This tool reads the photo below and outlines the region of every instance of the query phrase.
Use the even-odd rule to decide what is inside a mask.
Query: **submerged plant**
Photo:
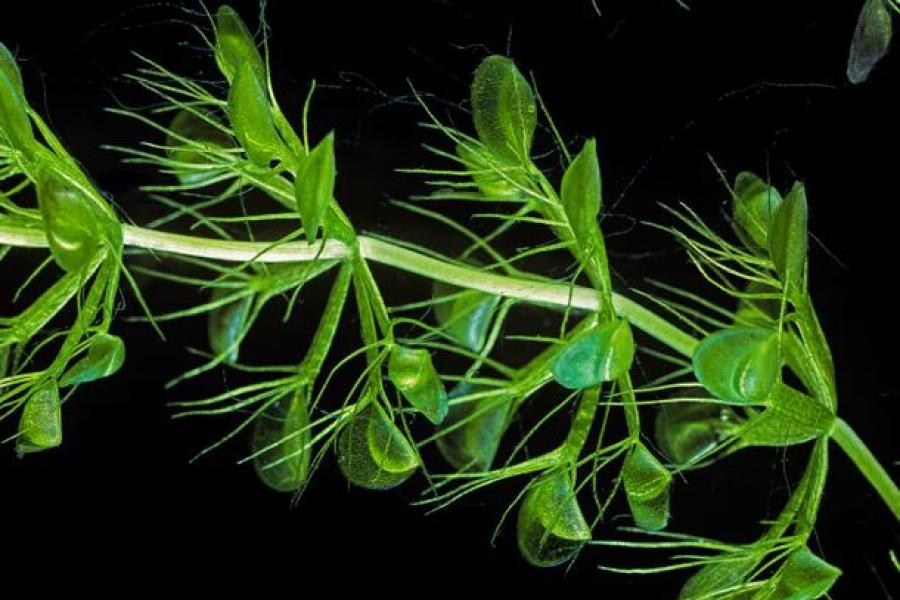
[[[335,134],[311,141],[307,122],[312,90],[298,132],[278,107],[266,56],[237,13],[225,5],[211,18],[214,36],[202,35],[223,77],[224,88],[198,83],[146,58],[132,80],[158,98],[148,112],[119,107],[110,111],[150,127],[156,141],[117,149],[129,160],[171,176],[171,183],[143,188],[171,212],[144,227],[126,225],[30,104],[13,54],[0,45],[0,257],[15,246],[50,249],[41,269],[55,269],[59,278],[29,307],[0,321],[0,417],[20,419],[14,442],[20,454],[59,446],[65,422],[62,407],[79,386],[116,373],[125,360],[125,342],[110,332],[121,277],[145,305],[122,255],[160,254],[159,266],[131,266],[143,275],[210,292],[208,301],[175,312],[142,317],[158,328],[169,320],[201,316],[208,321],[210,354],[169,386],[219,367],[244,372],[253,381],[208,397],[172,401],[179,417],[238,415],[241,421],[202,455],[241,435],[251,440],[248,461],[270,489],[300,495],[330,451],[349,482],[373,490],[396,487],[421,471],[428,479],[420,504],[438,509],[499,482],[515,479],[522,489],[511,505],[521,555],[537,567],[569,563],[591,544],[678,550],[671,563],[642,569],[602,568],[629,573],[697,569],[682,588],[680,598],[814,599],[825,595],[841,572],[809,549],[827,476],[830,440],[844,450],[899,519],[900,491],[838,412],[834,365],[809,292],[807,194],[801,182],[783,193],[749,172],[739,173],[731,186],[733,237],[715,232],[687,206],[668,209],[675,225],[656,225],[673,235],[709,286],[732,299],[724,306],[689,291],[662,284],[658,295],[646,295],[659,314],[614,291],[600,218],[603,211],[601,170],[595,140],[570,150],[531,85],[507,56],[487,56],[476,69],[471,88],[473,132],[443,124],[417,94],[429,123],[447,145],[429,148],[444,165],[407,171],[427,178],[434,191],[397,206],[446,225],[471,242],[455,257],[390,237],[359,234],[335,198]],[[737,544],[666,531],[679,476],[752,446],[781,447],[807,445],[809,461],[781,511],[755,541]],[[332,284],[317,327],[298,364],[251,365],[239,350],[265,309],[284,299],[288,319],[306,282],[328,276]],[[422,301],[393,307],[369,267],[374,262],[428,278],[434,287]],[[556,335],[513,336],[505,333],[509,316],[527,305],[555,314]],[[621,496],[644,539],[594,539],[594,530]],[[554,136],[565,171],[554,179],[532,154],[540,120]],[[542,230],[553,237],[509,256],[497,242],[523,226]],[[526,259],[543,253],[574,266],[559,280],[522,269]],[[450,204],[472,206],[476,216],[496,224],[482,236],[441,210]],[[338,327],[345,320],[359,324],[359,345],[345,356],[331,356]],[[663,358],[674,370],[654,380],[637,382],[636,356]],[[525,364],[508,364],[499,348],[502,341],[530,342],[535,350]],[[188,236],[161,229],[179,221],[205,230],[205,236]],[[188,262],[200,275],[167,270],[170,261]],[[335,390],[337,374],[357,374],[348,389]],[[529,450],[537,438],[550,444],[539,454]],[[559,436],[550,423],[564,420],[568,430]],[[534,406],[540,392],[557,403]],[[262,229],[284,233],[260,242]],[[260,202],[243,202],[249,191],[259,192]],[[432,443],[447,464],[433,463]]]

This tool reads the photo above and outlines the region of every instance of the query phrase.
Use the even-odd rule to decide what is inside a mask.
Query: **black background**
[[[395,169],[435,163],[418,144],[440,140],[415,125],[425,116],[409,97],[411,81],[442,116],[464,124],[469,75],[487,52],[509,53],[534,77],[565,138],[597,137],[604,178],[607,231],[620,286],[646,287],[643,277],[656,277],[705,291],[670,240],[635,222],[668,219],[656,203],[686,202],[721,228],[726,196],[708,157],[732,176],[744,168],[766,175],[783,188],[796,178],[807,184],[815,243],[811,251],[811,288],[835,354],[842,413],[896,476],[897,358],[896,344],[897,200],[895,147],[900,119],[896,81],[900,56],[891,54],[862,87],[845,83],[846,54],[861,1],[695,0],[688,12],[671,0],[605,1],[569,0],[552,3],[443,0],[308,3],[273,0],[268,7],[276,88],[287,112],[296,118],[310,78],[321,84],[312,109],[312,134],[338,131],[339,196],[358,228],[428,242],[449,253],[462,243],[430,224],[391,210],[386,199],[426,191],[423,181]],[[246,579],[262,589],[277,585],[297,592],[365,586],[372,593],[421,594],[433,590],[492,591],[672,598],[683,575],[636,578],[600,573],[596,563],[638,566],[654,557],[589,548],[569,571],[531,569],[518,556],[510,526],[491,548],[491,531],[515,488],[489,493],[434,516],[408,504],[422,487],[421,479],[385,494],[349,489],[329,460],[298,506],[259,485],[251,468],[234,466],[241,443],[190,466],[189,457],[226,430],[226,421],[172,421],[166,401],[221,389],[222,373],[169,392],[161,384],[196,361],[183,347],[203,345],[203,321],[194,319],[167,328],[168,342],[161,344],[144,325],[121,322],[114,327],[129,342],[129,362],[114,379],[84,388],[66,410],[63,448],[16,461],[11,447],[0,455],[0,542],[10,555],[89,565],[162,583],[177,575],[205,585]],[[208,26],[196,6],[132,1],[104,5],[23,3],[0,17],[0,39],[20,57],[30,99],[104,189],[137,221],[154,210],[135,188],[153,175],[119,165],[116,154],[99,149],[103,143],[135,143],[153,134],[101,110],[120,101],[133,106],[153,101],[121,77],[137,67],[133,49],[190,75],[213,77],[214,64],[186,23]],[[847,572],[833,592],[836,598],[888,598],[900,590],[887,550],[899,548],[897,524],[850,464],[836,449],[816,541],[822,554]],[[783,499],[784,471],[794,472],[803,454],[754,451],[734,457],[677,489],[672,528],[740,541],[751,539]],[[246,352],[264,362],[298,356],[313,324],[306,320],[284,328],[264,324]],[[157,311],[184,305],[190,293],[146,281],[146,296]],[[396,297],[428,291],[418,279],[379,269],[377,274]],[[15,263],[4,263],[2,306],[36,255],[22,253]],[[314,310],[324,287],[312,287],[301,310]],[[256,3],[237,2],[235,6],[255,24]],[[615,522],[599,527],[597,537],[612,535]],[[129,295],[125,315],[139,311]]]

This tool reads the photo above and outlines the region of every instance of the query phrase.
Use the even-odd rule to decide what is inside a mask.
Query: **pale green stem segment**
[[[864,443],[847,423],[840,418],[836,418],[831,437],[853,462],[881,497],[897,519],[900,520],[900,491],[887,472]]]

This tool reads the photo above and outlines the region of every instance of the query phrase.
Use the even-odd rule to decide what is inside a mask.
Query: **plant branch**
[[[857,467],[876,491],[897,519],[900,520],[900,491],[887,472],[864,443],[850,426],[842,418],[837,417],[831,436]]]

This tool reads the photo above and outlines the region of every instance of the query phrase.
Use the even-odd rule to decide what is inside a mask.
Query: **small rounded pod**
[[[434,296],[437,301],[434,307],[435,315],[438,323],[450,338],[459,345],[474,352],[480,352],[484,345],[497,307],[500,301],[499,297],[475,290],[467,290],[442,282],[436,282],[433,287]],[[443,299],[452,296],[449,300]]]
[[[370,402],[344,426],[339,436],[337,447],[338,463],[341,471],[350,482],[358,486],[369,489],[388,489],[401,484],[413,474],[419,465],[419,459],[413,447],[400,430],[387,416],[382,408],[374,402]]]
[[[215,59],[220,70],[230,83],[234,80],[241,65],[245,63],[249,65],[252,72],[261,82],[265,82],[265,71],[263,62],[258,50],[256,44],[245,23],[234,9],[227,4],[219,7],[216,13],[215,31],[216,35],[215,52]]]
[[[267,92],[249,62],[243,62],[238,67],[228,97],[228,116],[236,137],[252,162],[260,166],[267,166],[284,151],[284,146],[276,128]]]
[[[694,373],[698,381],[716,398],[725,402],[737,404],[760,404],[765,402],[780,379],[782,360],[778,332],[753,328],[731,327],[714,332],[702,340],[695,350],[692,361]]]
[[[507,164],[520,165],[528,160],[537,120],[537,110],[534,94],[528,82],[511,59],[498,55],[493,55],[484,59],[475,72],[471,89],[471,98],[473,119],[479,138],[496,158]]]
[[[511,401],[508,396],[491,396],[450,407],[447,417],[441,424],[436,433],[436,444],[443,457],[458,471],[481,472],[489,470],[493,462],[506,427],[506,421]],[[478,392],[483,389],[467,383],[461,383],[447,396],[450,400]]]
[[[654,435],[656,444],[667,458],[680,469],[690,468],[705,458],[721,443],[740,428],[741,420],[731,407],[715,403],[686,401],[677,403],[664,404],[656,414]],[[708,397],[706,390],[702,388],[697,388],[696,398]]]
[[[736,178],[733,189],[734,197],[733,216],[738,232],[748,244],[763,249],[768,248],[767,239],[773,216],[782,201],[782,196],[776,188],[769,185],[754,174],[749,172],[741,172]]]
[[[299,392],[289,403],[277,402],[268,408],[255,422],[251,443],[252,450],[254,454],[253,463],[257,474],[263,483],[273,490],[281,492],[295,492],[302,488],[308,479],[311,455],[310,442],[311,436],[306,396]]]
[[[228,364],[235,364],[238,360],[239,356],[241,336],[245,333],[246,324],[249,317],[253,301],[253,295],[247,294],[227,303],[217,307],[209,312],[207,323],[207,334],[210,348],[217,356],[224,355],[224,362]],[[211,301],[215,302],[223,299],[233,292],[233,290],[222,288],[215,288],[212,293]]]
[[[628,503],[637,526],[643,529],[654,531],[664,529],[668,523],[670,490],[672,477],[667,468],[642,444],[638,443],[625,460],[622,470],[622,475]]]
[[[55,380],[50,380],[35,388],[25,403],[18,426],[18,436],[16,440],[16,450],[19,455],[40,451],[60,446],[62,439],[61,406],[58,387]]]
[[[552,370],[554,378],[560,385],[569,389],[581,389],[594,386],[618,378],[630,368],[634,355],[634,342],[631,328],[625,319],[616,319],[595,327],[569,341],[555,361]]]
[[[842,573],[840,569],[828,563],[813,553],[806,546],[793,550],[775,577],[776,583],[775,593],[771,597],[780,600],[813,600],[823,597],[832,587]]]
[[[92,338],[86,355],[68,369],[60,379],[60,388],[89,382],[111,376],[119,370],[125,361],[126,349],[123,340],[118,336],[106,333],[96,335]]]
[[[391,351],[388,366],[388,374],[391,381],[407,401],[434,424],[440,424],[448,413],[447,393],[439,376],[433,365],[430,353],[425,349],[410,348],[397,344]]]
[[[560,470],[535,483],[527,493],[518,513],[517,528],[518,547],[523,557],[532,565],[542,567],[557,566],[574,558],[591,536],[590,528],[583,515],[577,501],[571,476],[568,471]]]

